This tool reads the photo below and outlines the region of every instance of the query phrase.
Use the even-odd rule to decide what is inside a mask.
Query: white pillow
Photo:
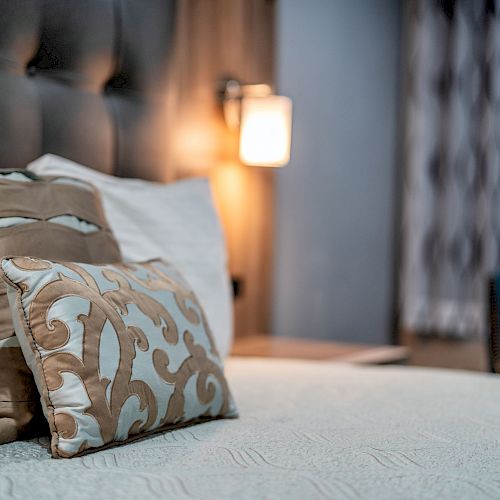
[[[106,216],[120,246],[125,261],[142,261],[155,258],[162,258],[174,264],[183,274],[197,295],[205,311],[221,356],[228,356],[231,347],[233,326],[231,290],[227,266],[227,257],[223,231],[215,209],[208,180],[199,178],[164,184],[135,179],[127,179],[110,176],[88,168],[56,155],[46,154],[28,165],[28,169],[40,175],[63,175],[85,180],[94,184],[101,193]]]

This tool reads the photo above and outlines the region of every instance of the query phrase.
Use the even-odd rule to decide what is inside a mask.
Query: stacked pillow
[[[90,182],[97,187],[101,195],[106,215],[117,239],[125,261],[135,261],[160,257],[175,264],[193,288],[206,312],[220,355],[225,358],[229,353],[233,336],[232,299],[230,281],[227,269],[227,255],[222,228],[215,209],[209,185],[206,179],[190,179],[168,184],[162,184],[136,179],[123,179],[104,174],[55,155],[47,154],[27,166],[28,170],[41,175],[66,175]]]
[[[121,259],[119,248],[104,216],[99,196],[95,189],[88,183],[60,177],[43,178],[21,172],[4,170],[0,175],[0,255],[32,255],[52,259],[63,259],[89,263],[115,262]],[[0,444],[39,433],[47,426],[39,409],[39,399],[32,375],[25,362],[14,332],[5,286],[0,283],[0,366],[2,371],[0,378]]]
[[[53,457],[72,457],[152,433],[210,419],[236,417],[237,411],[224,376],[218,347],[227,352],[231,334],[231,316],[223,238],[206,183],[198,182],[178,193],[190,216],[179,221],[180,246],[175,244],[175,230],[166,239],[171,256],[177,257],[190,279],[186,279],[172,264],[160,259],[136,263],[122,263],[118,245],[106,222],[97,192],[85,181],[63,177],[40,177],[30,172],[4,171],[0,176],[0,277],[7,287],[0,287],[0,392],[3,396],[0,406],[0,443],[42,432],[37,402],[38,397],[52,436],[51,446]],[[143,213],[142,233],[138,226],[127,251],[148,249],[143,257],[149,257],[147,222]],[[159,210],[175,209],[174,196],[162,196],[160,186],[151,184],[160,195]],[[165,236],[157,226],[153,232],[153,251],[161,255]],[[146,215],[151,206],[138,207],[136,198],[121,208],[123,212],[144,208]],[[184,250],[190,250],[187,241],[198,247],[186,260]],[[206,296],[207,312],[197,294]],[[211,323],[218,327],[216,338],[211,334]],[[194,291],[188,283],[191,279],[198,284]],[[198,235],[205,246],[196,244]]]

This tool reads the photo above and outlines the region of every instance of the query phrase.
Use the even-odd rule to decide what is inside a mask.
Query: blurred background
[[[263,335],[382,346],[396,344],[409,347],[409,363],[483,370],[487,368],[488,304],[488,277],[499,267],[500,217],[500,129],[496,126],[500,115],[500,28],[496,2],[482,0],[200,0],[181,1],[177,54],[176,131],[172,138],[173,162],[188,175],[209,174],[226,230],[234,288],[237,338]],[[281,168],[251,167],[238,161],[238,134],[228,128],[214,94],[214,83],[227,76],[248,84],[268,83],[275,93],[292,98],[293,112],[290,162]]]

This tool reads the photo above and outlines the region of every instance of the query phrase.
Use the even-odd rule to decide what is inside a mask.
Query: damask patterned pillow
[[[54,458],[70,457],[146,434],[211,419],[237,416],[236,408],[223,373],[223,368],[203,311],[188,285],[172,266],[160,260],[134,264],[93,265],[58,262],[25,257],[12,257],[1,260],[2,276],[7,284],[9,301],[17,335],[27,362],[34,374],[52,436],[51,450]]]

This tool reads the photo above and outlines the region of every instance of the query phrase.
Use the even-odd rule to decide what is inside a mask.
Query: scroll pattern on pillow
[[[16,330],[25,357],[35,376],[52,434],[52,452],[54,457],[69,457],[143,434],[213,418],[236,416],[236,409],[223,373],[223,368],[202,309],[190,288],[173,267],[159,260],[138,264],[91,265],[53,262],[34,258],[14,257],[2,260],[2,268],[9,292],[9,298]]]

